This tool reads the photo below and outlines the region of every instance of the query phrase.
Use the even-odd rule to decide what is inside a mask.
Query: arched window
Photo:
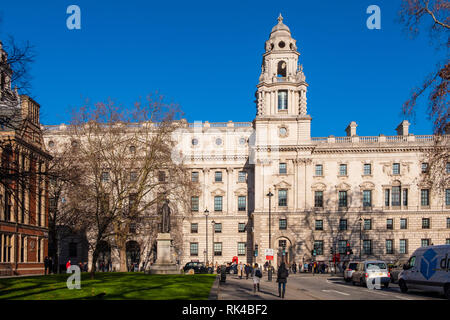
[[[286,73],[287,65],[285,61],[280,61],[278,62],[277,71],[277,77],[286,77]]]

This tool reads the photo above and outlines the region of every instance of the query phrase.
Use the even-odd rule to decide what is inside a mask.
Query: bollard
[[[226,266],[224,265],[223,264],[220,268],[220,282],[225,283],[226,279]]]

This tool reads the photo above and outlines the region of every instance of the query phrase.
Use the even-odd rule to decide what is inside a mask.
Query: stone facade
[[[296,43],[281,16],[266,42],[262,66],[256,93],[256,117],[253,122],[243,123],[232,122],[187,124],[179,139],[186,161],[200,187],[200,193],[192,196],[192,211],[182,218],[183,245],[176,254],[182,265],[191,260],[229,262],[236,256],[242,261],[265,263],[264,251],[268,248],[275,249],[274,263],[279,263],[283,256],[290,262],[302,263],[312,259],[329,262],[332,258],[331,249],[344,255],[347,242],[354,252],[350,258],[358,258],[363,247],[362,258],[377,258],[392,262],[404,259],[418,247],[425,244],[444,244],[450,240],[450,203],[445,203],[445,190],[432,190],[421,182],[422,163],[426,161],[424,152],[433,146],[436,136],[416,136],[409,132],[409,122],[403,121],[397,129],[398,136],[357,136],[357,124],[351,121],[344,137],[311,137],[310,130],[312,117],[308,114],[306,96],[308,85],[300,63]],[[54,144],[64,133],[65,126],[47,126],[46,143]],[[311,256],[314,248],[317,256]]]

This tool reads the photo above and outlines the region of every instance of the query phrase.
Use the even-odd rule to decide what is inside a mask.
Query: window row
[[[214,242],[213,246],[214,256],[222,256],[223,246],[222,247],[222,242]],[[246,254],[246,242],[238,242],[237,245],[237,255],[240,256],[245,256]],[[190,256],[198,256],[199,254],[199,246],[198,242],[191,242],[190,245]]]
[[[238,195],[237,200],[238,211],[246,211],[247,209],[247,203],[246,196],[239,196]],[[219,212],[223,211],[223,197],[221,196],[214,196],[214,211]],[[195,212],[199,212],[199,197],[197,196],[192,196],[191,199],[191,211]]]
[[[17,244],[19,247],[18,254],[19,254],[17,262],[43,262],[44,246],[44,239],[41,238],[29,237],[21,235],[15,235],[19,238]],[[15,242],[14,236],[10,234],[4,234],[0,233],[0,263],[9,263],[14,262]],[[35,260],[28,261],[34,254]]]
[[[214,232],[217,233],[221,233],[222,231],[222,223],[220,223],[216,222],[215,224],[214,222]],[[198,223],[191,223],[190,233],[198,233]],[[238,230],[236,230],[240,233],[246,232],[245,223],[238,223]]]
[[[373,230],[373,219],[361,219],[361,228],[364,230]],[[324,223],[322,219],[316,219],[315,222],[314,229],[317,231],[324,231]],[[339,219],[339,231],[344,231],[348,230],[348,223],[347,219]],[[423,229],[431,229],[431,218],[422,218],[421,227]],[[287,218],[279,218],[279,230],[287,230]],[[408,218],[400,218],[399,229],[408,229]],[[389,217],[386,221],[386,230],[394,230],[394,219]],[[445,227],[450,230],[450,218],[446,218],[446,223]]]
[[[245,183],[247,180],[247,172],[245,171],[239,171],[237,176],[239,184],[240,183]],[[215,171],[214,174],[214,182],[223,182],[223,175],[222,171]],[[197,171],[192,171],[191,174],[191,181],[194,182],[199,182],[199,172]]]

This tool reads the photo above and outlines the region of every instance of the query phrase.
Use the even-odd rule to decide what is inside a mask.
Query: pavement
[[[405,294],[401,293],[397,284],[390,284],[389,288],[371,289],[345,282],[340,275],[299,273],[289,275],[286,287],[286,292],[284,300],[441,300],[445,297],[436,293],[429,293],[417,291],[410,291]],[[260,283],[260,291],[253,295],[253,281],[251,277],[239,279],[236,275],[227,274],[226,283],[219,283],[217,295],[217,300],[283,300],[278,295],[278,285],[275,275],[270,283],[267,279],[267,274],[264,273]]]

